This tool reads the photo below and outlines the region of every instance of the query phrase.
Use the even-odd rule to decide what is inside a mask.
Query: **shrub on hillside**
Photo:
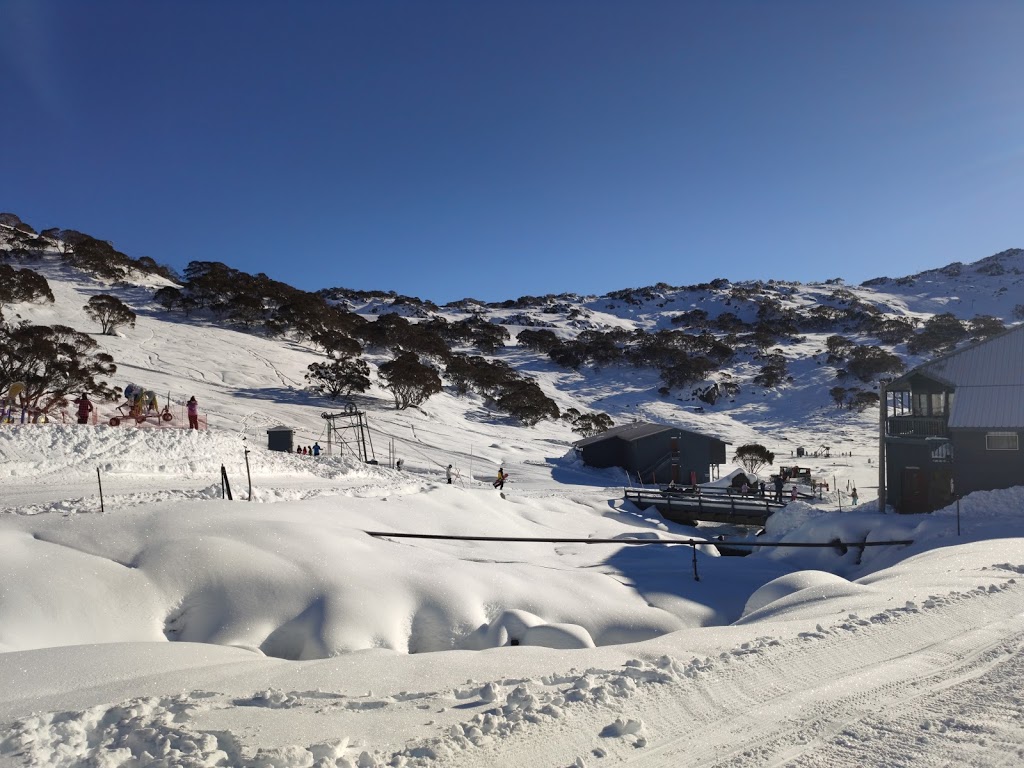
[[[914,322],[906,318],[891,318],[877,319],[868,332],[872,334],[881,342],[892,345],[905,343],[913,337],[915,331]]]
[[[1000,333],[1005,330],[1005,325],[1001,319],[987,315],[977,315],[968,322],[969,334],[972,339],[977,340],[982,340]]]
[[[908,342],[908,351],[912,354],[920,354],[930,352],[942,352],[950,350],[967,337],[967,332],[963,323],[950,313],[943,313],[929,318],[923,325],[921,330]]]
[[[500,360],[488,360],[480,356],[468,356],[454,353],[446,363],[445,373],[460,396],[472,391],[487,398],[496,399],[504,386],[516,380],[518,376],[512,367]]]
[[[829,336],[826,340],[826,348],[828,351],[827,363],[832,364],[838,364],[843,362],[851,351],[856,347],[856,343],[849,339],[840,335],[836,334]]]
[[[17,303],[41,301],[54,303],[54,296],[45,277],[31,269],[26,268],[18,269],[0,262],[0,306]]]
[[[772,353],[764,358],[765,362],[760,371],[753,379],[753,382],[759,386],[770,389],[778,386],[787,380],[787,366],[785,357],[781,354],[777,353]]]
[[[584,437],[592,436],[606,431],[614,426],[614,422],[606,413],[596,412],[581,414],[576,408],[570,408],[561,414],[561,418],[572,426],[572,431]]]
[[[717,369],[716,363],[705,356],[689,356],[684,353],[678,356],[673,363],[659,370],[660,377],[668,389],[681,389],[690,387],[697,383],[706,379],[711,372]]]
[[[903,371],[905,366],[899,357],[877,346],[868,345],[854,347],[848,357],[846,368],[847,373],[862,381],[867,382],[876,380],[882,375],[888,373],[899,373]]]
[[[556,403],[550,398],[546,396],[536,382],[523,379],[519,379],[504,386],[496,401],[498,407],[527,426],[532,426],[545,419],[557,419],[559,415],[559,410]]]
[[[562,343],[558,336],[552,330],[536,330],[526,329],[517,334],[517,341],[519,345],[536,352],[543,354],[547,354]]]

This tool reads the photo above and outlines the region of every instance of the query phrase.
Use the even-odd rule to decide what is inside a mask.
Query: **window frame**
[[[1019,451],[1019,436],[1018,432],[998,431],[985,433],[985,447],[987,451]],[[998,446],[993,446],[993,438],[1013,438],[1007,442],[1012,442],[1012,445]]]

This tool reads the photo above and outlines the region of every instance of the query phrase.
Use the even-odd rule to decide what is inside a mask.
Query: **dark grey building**
[[[1019,448],[1024,430],[1024,324],[916,367],[889,384],[883,401],[885,484],[883,499],[902,513],[928,512],[946,506],[955,498],[979,490],[989,490],[1024,485],[1024,455]]]
[[[684,484],[707,482],[718,477],[718,466],[726,462],[726,441],[671,426],[644,422],[635,422],[611,428],[600,434],[575,442],[575,449],[587,465],[601,468],[617,466],[627,470],[633,478],[641,478],[643,483],[666,484],[673,482]]]
[[[283,426],[277,426],[267,430],[268,436],[268,449],[277,451],[290,452],[294,451],[293,442],[294,429]]]

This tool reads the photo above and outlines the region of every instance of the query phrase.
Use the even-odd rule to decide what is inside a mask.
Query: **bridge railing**
[[[652,491],[625,491],[624,499],[640,506],[653,506],[664,507],[670,510],[677,509],[681,512],[688,512],[738,515],[748,515],[753,514],[767,516],[786,505],[772,501],[767,497],[743,495],[723,491],[687,493]]]

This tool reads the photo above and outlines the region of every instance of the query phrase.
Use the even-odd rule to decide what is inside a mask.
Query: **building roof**
[[[294,430],[293,428],[281,425],[269,428],[265,431],[270,432],[293,432]]]
[[[952,428],[975,429],[1024,428],[1024,323],[986,340],[964,347],[915,367],[891,383],[888,389],[907,384],[913,376],[920,375],[936,380],[953,388],[955,392],[950,409],[948,426]]]
[[[951,405],[948,426],[952,428],[975,429],[1024,429],[1024,382],[1012,385],[968,386],[957,387]]]
[[[620,439],[626,441],[630,441],[666,432],[687,434],[713,440],[719,440],[719,438],[707,435],[673,426],[648,422],[634,422],[616,426],[596,435],[579,440],[573,444],[577,447],[582,447],[610,439]]]
[[[926,362],[910,370],[889,385],[890,390],[895,385],[906,382],[913,374],[919,374],[938,380],[956,388],[959,393],[961,387],[970,386],[1014,385],[1024,382],[1024,324],[1020,324],[997,335]]]

